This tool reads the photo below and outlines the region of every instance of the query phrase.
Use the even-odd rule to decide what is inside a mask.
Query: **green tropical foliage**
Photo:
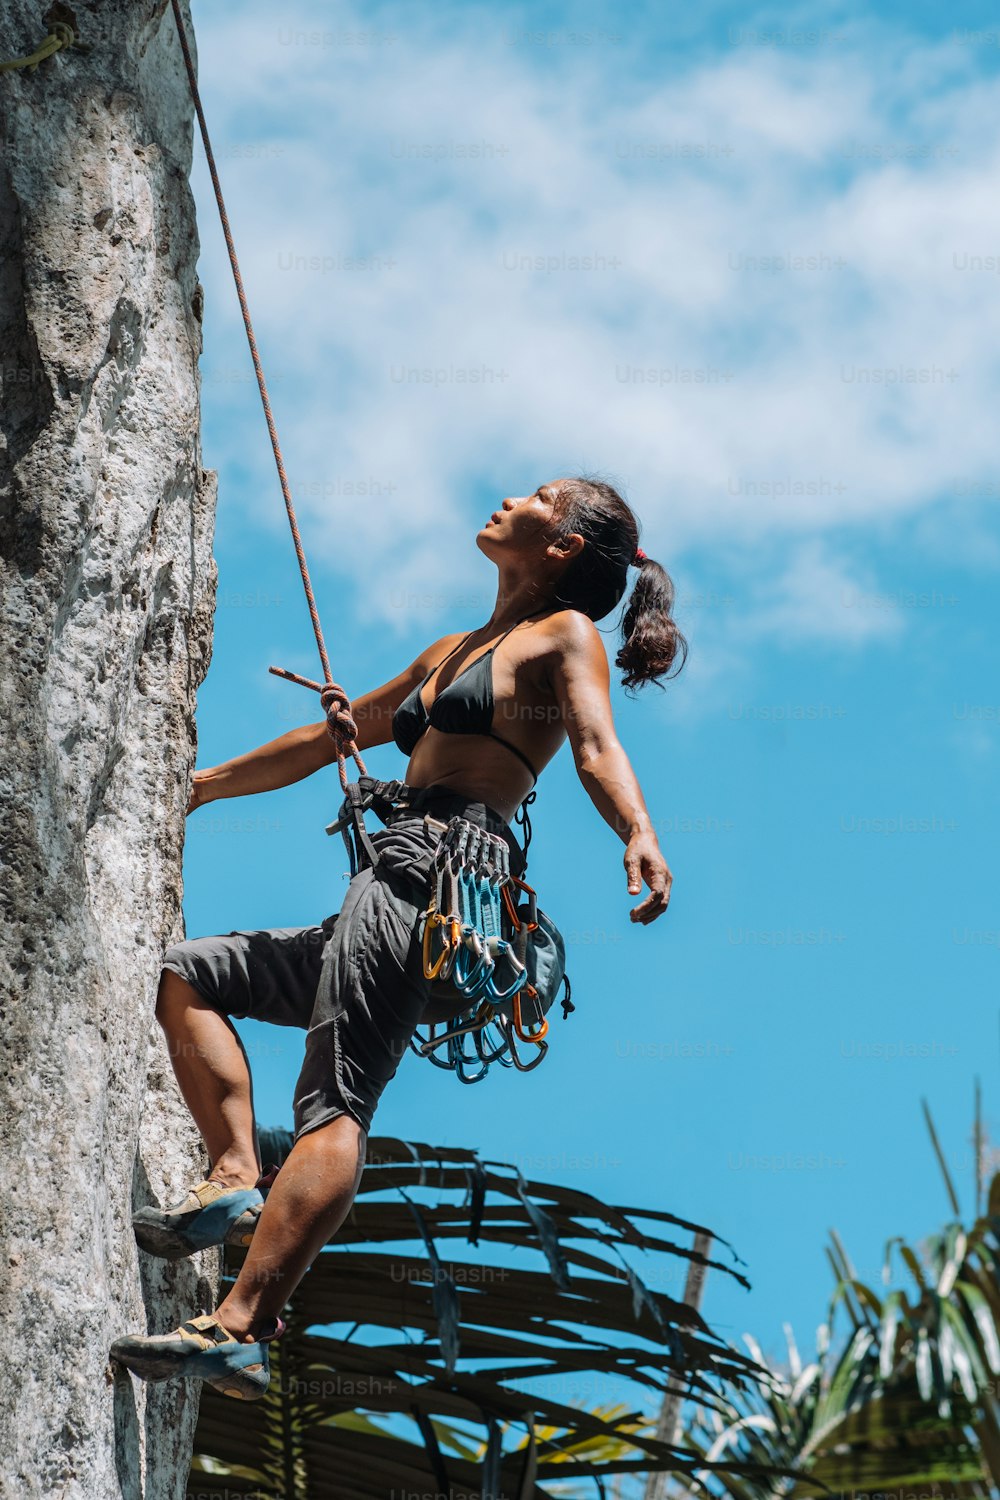
[[[638,1251],[673,1277],[696,1253],[678,1242],[701,1228],[665,1212],[610,1206],[577,1189],[525,1180],[515,1168],[481,1160],[474,1151],[427,1146],[373,1137],[361,1189],[347,1221],[304,1279],[288,1314],[289,1330],[274,1349],[272,1386],[265,1400],[248,1408],[205,1391],[188,1491],[201,1499],[244,1494],[270,1500],[384,1500],[393,1493],[533,1500],[556,1495],[604,1495],[607,1476],[660,1469],[690,1477],[706,1463],[701,1453],[656,1442],[636,1406],[610,1399],[589,1411],[560,1396],[580,1380],[607,1382],[608,1395],[663,1393],[671,1376],[682,1380],[689,1399],[705,1411],[730,1412],[733,1390],[752,1386],[761,1373],[755,1360],[728,1346],[683,1302],[651,1288],[625,1256]],[[286,1132],[267,1132],[263,1142],[265,1159],[281,1161],[292,1143]],[[728,1454],[723,1466],[749,1480],[760,1473],[756,1461]],[[710,1259],[705,1263],[748,1284],[735,1267]],[[468,1246],[473,1258],[454,1258]]]
[[[789,1329],[787,1364],[768,1366],[771,1380],[737,1394],[726,1409],[701,1410],[691,1416],[682,1441],[715,1464],[726,1456],[800,1472],[800,1479],[738,1480],[713,1471],[670,1488],[672,1496],[728,1496],[735,1500],[798,1500],[820,1483],[836,1496],[912,1500],[914,1496],[977,1497],[994,1500],[1000,1492],[1000,1174],[992,1181],[987,1208],[967,1229],[957,1218],[916,1250],[897,1236],[886,1243],[881,1288],[860,1281],[835,1233],[828,1253],[836,1280],[827,1316],[819,1331],[816,1357],[804,1365]],[[928,1116],[928,1123],[956,1217],[960,1209]],[[751,1356],[761,1365],[768,1364],[754,1340],[745,1339]],[[977,1115],[977,1162],[981,1138]],[[904,1283],[891,1286],[901,1270]]]

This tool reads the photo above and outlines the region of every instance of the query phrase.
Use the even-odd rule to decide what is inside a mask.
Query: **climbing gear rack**
[[[543,924],[534,889],[511,872],[507,840],[456,814],[444,826],[435,852],[431,895],[420,925],[424,977],[432,982],[432,997],[455,999],[455,1012],[441,1033],[433,1022],[426,1038],[415,1031],[410,1048],[439,1066],[454,1071],[463,1083],[480,1082],[494,1061],[529,1072],[542,1061],[548,1049],[546,1013],[561,982],[565,982],[564,1016],[572,1009],[561,938],[546,918],[544,935],[549,947],[544,986],[535,986],[539,968],[533,943]],[[527,901],[519,906],[517,893],[525,893]],[[443,1059],[434,1055],[442,1046],[447,1050]]]

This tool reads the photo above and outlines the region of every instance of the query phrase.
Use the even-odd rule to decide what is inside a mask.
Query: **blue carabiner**
[[[471,1084],[481,1081],[486,1075],[488,1071],[488,1063],[483,1063],[479,1072],[471,1076],[467,1073],[467,1069],[475,1064],[476,1058],[467,1054],[464,1047],[465,1036],[453,1037],[449,1042],[449,1056],[451,1063],[461,1082]]]
[[[493,966],[493,959],[488,947],[482,943],[482,935],[470,925],[463,928],[462,937],[457,949],[452,981],[469,998],[478,997],[488,982]],[[465,954],[474,952],[473,939],[481,944],[481,951],[472,962],[467,964]]]
[[[511,943],[503,939],[497,939],[497,950],[487,989],[487,995],[492,1003],[501,1003],[512,998],[523,986],[527,979],[527,969],[517,958]],[[500,965],[508,956],[519,966],[514,972],[514,978],[510,985],[503,989],[498,988],[494,977]]]

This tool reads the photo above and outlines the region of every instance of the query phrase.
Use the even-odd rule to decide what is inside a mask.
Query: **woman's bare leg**
[[[251,1078],[246,1058],[236,1034],[223,1016],[206,1002],[190,984],[170,969],[162,970],[155,1014],[166,1036],[172,1064],[182,1094],[205,1143],[212,1166],[209,1179],[233,1188],[254,1186],[260,1174],[255,1137]]]
[[[243,1341],[251,1341],[269,1320],[279,1314],[321,1249],[340,1227],[356,1195],[364,1165],[367,1136],[359,1123],[344,1114],[300,1137],[285,1161],[266,1200],[244,1264],[234,1285],[214,1315],[225,1329]]]

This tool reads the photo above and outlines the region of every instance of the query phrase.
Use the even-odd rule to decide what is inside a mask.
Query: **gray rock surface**
[[[72,7],[7,0],[0,12],[0,59],[30,54],[55,18],[72,23],[80,44],[28,70],[0,74],[0,811],[0,1182],[0,1307],[5,1371],[0,1381],[0,1496],[60,1500],[183,1496],[197,1401],[179,1385],[143,1387],[109,1367],[107,1345],[123,1331],[167,1327],[214,1298],[218,1261],[209,1255],[173,1268],[138,1256],[129,1222],[133,1201],[175,1201],[205,1168],[201,1147],[179,1098],[153,1011],[161,950],[181,935],[181,859],[186,799],[195,750],[194,703],[210,657],[215,571],[211,555],[216,476],[201,470],[197,365],[201,341],[195,214],[189,187],[192,112],[171,12],[163,0],[94,0]]]

